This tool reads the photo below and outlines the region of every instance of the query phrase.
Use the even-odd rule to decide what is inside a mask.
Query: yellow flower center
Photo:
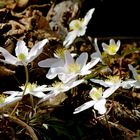
[[[108,79],[104,81],[106,82],[110,82],[115,84],[116,83],[117,83],[121,80],[119,76],[108,76]]]
[[[30,84],[32,83],[28,83],[27,88],[28,91],[33,91],[37,86],[38,85],[34,83]]]
[[[93,100],[98,101],[102,96],[102,91],[103,93],[102,88],[100,88],[95,91],[89,93],[90,96]]]
[[[55,55],[59,57],[60,58],[64,58],[64,54],[65,48],[59,47],[55,50]]]
[[[61,82],[59,82],[55,81],[52,85],[55,89],[60,90],[64,88],[64,84]]]
[[[0,104],[3,104],[5,101],[6,96],[2,94],[1,96],[0,94]]]
[[[70,26],[70,30],[79,30],[81,28],[83,21],[83,19],[78,19],[80,20],[76,20],[72,21],[74,22],[73,26]]]
[[[68,65],[68,72],[72,73],[76,73],[80,72],[81,67],[80,66],[80,65],[76,63],[71,63],[73,64]]]
[[[25,54],[21,53],[17,56],[18,59],[22,61],[26,59],[26,58]]]
[[[111,54],[116,54],[118,46],[114,44],[110,44],[112,45],[108,45],[107,50],[108,53]]]

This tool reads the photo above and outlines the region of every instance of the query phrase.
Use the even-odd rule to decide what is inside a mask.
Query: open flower
[[[63,48],[57,48],[54,54],[54,58],[48,58],[39,62],[38,64],[39,66],[44,68],[47,67],[49,68],[50,66],[50,68],[46,76],[48,79],[52,79],[56,77],[57,75],[57,73],[53,73],[53,72],[52,68],[59,67],[57,66],[62,67],[63,67],[65,62],[63,61],[65,61],[64,58],[64,51],[67,49]],[[72,53],[72,55],[71,53],[72,57],[76,56],[76,54]]]
[[[39,101],[39,103],[43,102],[51,98],[56,96],[61,93],[65,92],[75,87],[84,82],[84,79],[80,79],[82,80],[75,80],[77,81],[73,80],[72,80],[66,83],[60,82],[56,82],[52,84],[52,86],[46,88],[47,91],[50,91],[44,98]]]
[[[102,45],[104,52],[105,52],[110,55],[115,55],[119,49],[120,48],[120,44],[121,44],[120,40],[117,41],[117,43],[115,43],[114,39],[110,39],[110,41],[109,45],[108,45],[104,43],[102,43]]]
[[[65,83],[66,83],[72,79],[78,77],[76,76],[81,75],[83,76],[91,73],[91,70],[89,70],[99,62],[99,58],[96,59],[87,63],[88,58],[88,54],[87,53],[83,53],[75,60],[77,61],[75,61],[70,53],[71,52],[65,51],[65,63],[63,67],[60,66],[59,68],[59,64],[57,67],[53,68],[52,69],[53,73],[56,74],[54,73],[58,74],[59,79]]]
[[[100,113],[98,114],[104,114],[106,111],[107,110],[105,106],[106,102],[106,98],[107,98],[111,95],[118,89],[120,85],[118,84],[116,85],[111,87],[107,89],[103,92],[102,88],[98,88],[98,89],[96,88],[92,88],[89,94],[92,99],[92,100],[87,102],[75,109],[74,114],[78,113],[87,109],[93,106],[95,110],[96,110]]]
[[[31,94],[36,97],[41,98],[45,97],[47,95],[43,93],[46,92],[44,91],[48,91],[46,90],[47,86],[48,85],[43,85],[39,86],[35,83],[30,84],[32,83],[28,83],[26,90],[24,95]],[[21,86],[20,89],[21,87],[22,91],[5,91],[4,93],[8,94],[12,94],[10,95],[15,94],[16,97],[22,97],[24,89],[25,89],[25,86]]]
[[[95,9],[93,8],[89,10],[83,19],[77,19],[70,22],[69,27],[71,31],[68,33],[63,43],[64,46],[67,47],[72,44],[76,37],[83,36],[85,34],[87,27],[87,25],[90,20]]]
[[[1,96],[0,94],[0,109],[6,106],[9,106],[19,101],[20,99],[21,101],[21,97],[14,97],[16,96],[15,92],[14,94],[9,95],[11,96],[6,96],[2,94]]]
[[[135,80],[130,80],[132,79],[125,81],[121,80],[119,76],[108,76],[108,79],[103,80],[95,79],[89,79],[93,82],[99,84],[105,87],[109,87],[113,86],[117,84],[120,84],[120,87],[122,87],[126,89],[128,89],[132,87],[135,82]]]
[[[0,59],[0,61],[10,64],[18,66],[16,65],[25,65],[25,66],[32,61],[38,56],[40,55],[42,51],[44,46],[48,41],[48,39],[43,39],[45,40],[40,41],[33,46],[29,52],[29,50],[25,44],[25,42],[20,40],[18,41],[16,45],[15,52],[16,57],[12,55],[5,49],[1,47],[0,46],[0,51],[4,57],[6,59],[4,60]]]
[[[138,74],[135,68],[130,64],[128,66],[132,73],[135,80],[135,83],[132,85],[136,88],[140,88],[140,74]]]

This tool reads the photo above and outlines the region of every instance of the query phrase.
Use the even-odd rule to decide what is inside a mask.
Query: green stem
[[[28,85],[29,79],[29,74],[27,66],[24,66],[25,70],[26,79],[25,86],[23,92],[22,97],[22,99],[26,91]],[[30,93],[30,98],[32,109],[34,109],[34,106],[33,97]]]
[[[24,66],[25,70],[25,78],[26,76],[25,86],[22,94],[22,98],[24,97],[28,84],[29,80],[29,75],[27,66]],[[11,113],[10,116],[12,116],[18,107],[19,105],[20,100],[19,102],[18,100],[18,102]],[[22,100],[22,99],[21,99],[21,100]]]
[[[25,70],[25,74],[26,78],[25,86],[23,92],[22,97],[23,99],[23,95],[24,96],[28,85],[29,79],[29,75],[27,66],[24,66]]]

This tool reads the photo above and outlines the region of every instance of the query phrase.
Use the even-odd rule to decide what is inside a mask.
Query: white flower
[[[47,68],[51,67],[50,68],[46,76],[48,79],[52,79],[56,77],[57,75],[57,73],[53,73],[53,72],[52,68],[59,67],[63,67],[65,62],[64,58],[64,54],[65,48],[57,48],[54,54],[54,58],[48,58],[39,62],[38,64],[39,66],[44,68],[45,67],[49,67]],[[72,55],[71,53],[72,57],[76,56],[76,54],[72,53]]]
[[[46,92],[44,91],[48,91],[46,90],[47,86],[48,85],[44,85],[38,86],[37,84],[33,83],[31,84],[32,83],[28,83],[26,90],[24,95],[31,94],[36,97],[41,98],[43,98],[47,95],[43,93]],[[16,97],[22,97],[22,96],[25,86],[23,86],[19,87],[23,90],[21,91],[6,91],[3,93],[10,94],[12,94],[10,95],[15,94]]]
[[[135,68],[130,64],[128,64],[128,66],[132,73],[135,80],[136,82],[132,85],[136,88],[140,88],[140,74],[138,74]]]
[[[20,99],[21,101],[21,97],[14,97],[16,96],[15,92],[14,94],[10,94],[12,95],[6,97],[5,95],[0,95],[0,109],[5,106],[8,106],[13,104],[19,101]]]
[[[115,41],[112,39],[111,38],[109,45],[108,45],[104,43],[102,43],[102,45],[104,52],[105,52],[110,55],[115,55],[119,49],[120,47],[120,45],[121,43],[119,39],[116,44]]]
[[[128,89],[132,87],[133,85],[134,82],[135,84],[135,80],[131,80],[131,79],[126,81],[122,81],[119,76],[108,76],[108,79],[104,80],[94,79],[89,79],[93,82],[99,84],[105,87],[110,87],[120,83],[120,87],[122,87],[126,89]]]
[[[43,102],[51,98],[56,96],[61,93],[68,91],[68,90],[73,88],[84,82],[84,79],[80,79],[82,80],[75,80],[77,81],[73,80],[72,80],[66,83],[61,82],[57,82],[53,83],[51,87],[46,88],[47,91],[50,91],[44,98],[39,101],[39,103]]]
[[[116,85],[111,87],[107,89],[103,92],[102,88],[97,88],[99,89],[95,88],[92,88],[89,94],[92,99],[92,100],[87,102],[75,109],[75,111],[73,113],[75,114],[85,110],[93,106],[95,110],[96,110],[100,113],[98,114],[104,114],[106,111],[107,110],[105,106],[106,102],[106,98],[107,98],[111,95],[118,89],[120,85],[118,84]]]
[[[77,61],[75,61],[70,53],[71,52],[65,51],[65,63],[63,67],[62,67],[58,65],[58,67],[52,68],[53,73],[56,74],[54,73],[58,74],[59,79],[65,83],[66,83],[72,79],[78,77],[76,76],[81,75],[83,76],[91,73],[91,70],[89,70],[99,62],[99,58],[88,63],[87,62],[88,58],[88,54],[87,53],[83,53],[75,60]]]
[[[93,8],[89,10],[83,19],[77,19],[70,22],[69,27],[71,31],[68,33],[63,43],[64,46],[67,47],[72,44],[76,37],[83,36],[85,34],[87,27],[87,25],[89,22],[95,9]]]
[[[40,55],[42,51],[44,46],[48,41],[48,39],[44,39],[33,46],[29,52],[29,50],[25,44],[25,42],[20,40],[18,41],[16,45],[15,52],[16,57],[12,55],[5,49],[1,47],[0,46],[0,51],[4,57],[6,59],[4,60],[0,59],[3,62],[14,65],[25,65],[25,66],[32,61],[39,55]]]

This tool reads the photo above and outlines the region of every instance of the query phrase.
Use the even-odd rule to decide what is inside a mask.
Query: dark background
[[[82,10],[84,14],[91,8],[95,7],[95,11],[91,20],[88,26],[87,33],[88,34],[94,36],[133,36],[139,37],[140,35],[140,5],[138,1],[139,0],[85,0],[84,2],[81,10]]]

